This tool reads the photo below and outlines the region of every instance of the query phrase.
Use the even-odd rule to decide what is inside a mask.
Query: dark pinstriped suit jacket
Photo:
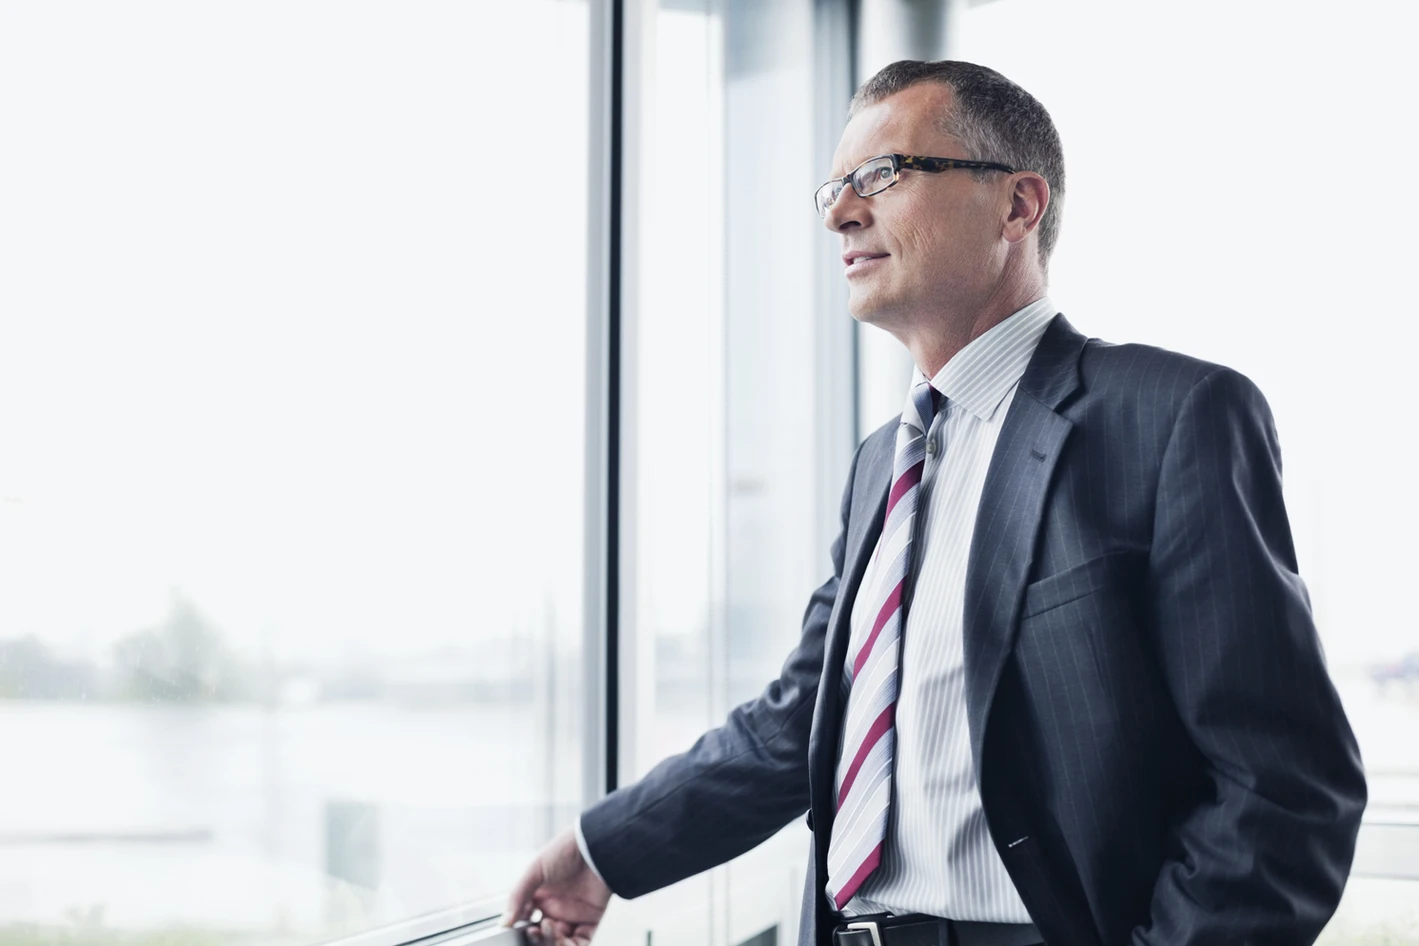
[[[1089,341],[1058,315],[1042,339],[1009,409],[987,476],[968,566],[964,657],[971,743],[990,833],[1024,902],[1049,944],[1292,944],[1312,942],[1338,903],[1367,794],[1355,742],[1323,663],[1282,500],[1279,451],[1269,408],[1251,381],[1228,369],[1155,348]],[[584,812],[581,825],[594,863],[617,895],[633,898],[723,862],[764,840],[807,808],[815,834],[799,942],[821,945],[835,922],[824,896],[836,747],[843,709],[836,684],[847,649],[851,604],[882,526],[896,420],[863,441],[841,507],[843,531],[833,549],[834,575],[810,599],[800,641],[775,682],[692,747]]]

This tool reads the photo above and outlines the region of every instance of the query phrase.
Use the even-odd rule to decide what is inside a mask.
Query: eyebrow
[[[840,173],[830,173],[829,180],[835,180],[840,179],[848,174],[851,170],[855,169],[870,158],[879,156],[883,154],[895,153],[890,151],[888,152],[880,152],[862,157],[847,164],[845,169]]]

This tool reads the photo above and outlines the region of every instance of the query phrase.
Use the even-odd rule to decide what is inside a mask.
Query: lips
[[[863,251],[853,251],[842,256],[845,267],[845,273],[849,278],[858,273],[864,273],[881,265],[880,261],[885,259],[890,254],[876,254]]]
[[[850,267],[877,259],[885,258],[888,254],[882,253],[872,253],[864,251],[852,251],[841,256],[845,266]]]

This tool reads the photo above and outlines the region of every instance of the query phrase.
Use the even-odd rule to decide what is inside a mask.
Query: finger
[[[514,902],[510,900],[500,921],[502,926],[510,927],[521,921],[529,920],[534,910],[534,906],[532,900],[526,900],[519,902]]]
[[[509,926],[515,921],[529,919],[533,896],[542,879],[542,874],[539,862],[534,862],[519,880],[510,895],[504,917],[503,925]]]
[[[605,912],[605,906],[587,901],[578,897],[577,896],[544,896],[540,901],[541,908],[547,913],[570,924],[588,924],[594,926]]]

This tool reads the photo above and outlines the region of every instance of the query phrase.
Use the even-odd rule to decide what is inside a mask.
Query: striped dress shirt
[[[960,920],[1027,923],[1031,920],[988,834],[971,753],[964,686],[963,613],[968,557],[988,466],[1019,380],[1056,310],[1047,296],[1021,309],[966,345],[930,380],[948,401],[931,426],[919,501],[914,585],[902,637],[893,798],[881,863],[845,907],[846,915],[917,912]],[[874,583],[883,579],[875,554],[859,588],[851,617],[854,638],[873,617]],[[912,386],[925,379],[919,369],[913,371]]]

